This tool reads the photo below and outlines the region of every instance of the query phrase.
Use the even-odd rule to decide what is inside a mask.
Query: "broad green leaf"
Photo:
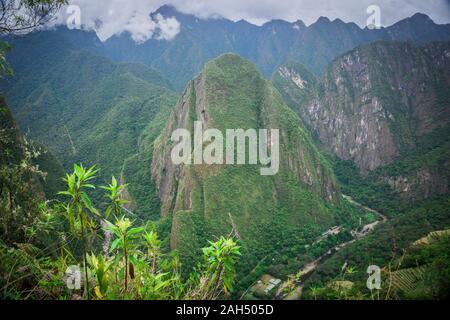
[[[138,228],[133,228],[128,231],[129,236],[130,235],[133,235],[144,231],[145,228],[143,227],[136,227]]]
[[[119,244],[121,239],[119,238],[117,239],[116,239],[112,242],[110,250],[110,252],[112,252],[116,249]]]

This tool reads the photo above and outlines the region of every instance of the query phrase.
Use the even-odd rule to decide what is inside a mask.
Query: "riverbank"
[[[363,238],[372,232],[377,225],[387,221],[387,217],[376,210],[365,206],[357,202],[347,195],[342,195],[342,197],[351,203],[375,214],[379,219],[375,221],[358,228],[350,231],[353,239],[337,245],[329,250],[324,254],[313,261],[308,263],[303,269],[299,271],[300,278],[297,282],[296,288],[288,293],[284,292],[288,285],[287,281],[283,282],[278,289],[276,293],[275,298],[286,300],[299,300],[303,292],[304,284],[306,280],[310,277],[317,267],[336,252],[349,245]]]

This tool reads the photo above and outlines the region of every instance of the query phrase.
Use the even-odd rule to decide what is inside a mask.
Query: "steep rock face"
[[[0,165],[1,169],[0,178],[0,188],[4,187],[8,190],[9,184],[8,178],[12,178],[17,180],[21,180],[26,188],[20,191],[24,193],[30,193],[22,199],[34,198],[38,200],[44,200],[46,196],[51,197],[55,196],[57,192],[63,190],[64,184],[61,178],[66,174],[62,166],[48,150],[43,146],[33,141],[24,138],[4,98],[0,95]],[[14,177],[8,177],[9,172]],[[5,196],[0,191],[0,197]]]
[[[21,134],[11,113],[3,98],[0,95],[0,239],[6,243],[13,243],[19,241],[23,241],[25,235],[21,227],[30,223],[34,217],[37,207],[37,202],[45,200],[43,189],[37,167],[31,165],[31,153],[27,143]]]
[[[3,97],[0,95],[0,165],[1,169],[7,168],[3,171],[2,169],[0,176],[0,188],[1,188],[0,197],[5,196],[7,190],[15,177],[11,176],[8,176],[8,169],[18,168],[25,165],[30,165],[31,158],[29,154],[30,152],[27,147],[27,143],[24,139],[17,126],[16,122],[11,113]],[[25,172],[20,178],[27,183],[28,190],[42,200],[44,197],[43,189],[37,174],[36,174],[31,170],[24,170]],[[11,178],[11,183],[7,180]]]
[[[272,76],[272,83],[279,91],[287,105],[298,114],[306,126],[312,131],[315,129],[310,127],[312,123],[310,119],[305,112],[303,106],[309,105],[315,96],[319,85],[319,79],[307,69],[304,65],[292,60],[290,60],[277,69]]]
[[[291,63],[280,68],[273,76],[274,85],[278,88],[287,102],[301,117],[327,149],[343,159],[355,162],[363,175],[370,174],[387,183],[407,200],[418,200],[441,194],[448,194],[448,162],[450,110],[450,43],[435,43],[423,46],[417,46],[410,43],[380,42],[362,46],[337,58],[328,68],[323,79],[316,82],[303,80],[306,85],[298,86],[299,79],[309,79],[312,75],[300,65]]]
[[[449,72],[450,64],[450,44],[433,44],[421,47],[406,43],[388,43],[382,42],[360,47],[336,59],[329,67],[321,84],[317,86],[315,93],[310,93],[301,101],[295,97],[292,106],[297,109],[304,121],[311,126],[324,144],[341,158],[354,161],[360,168],[362,173],[366,173],[391,162],[402,150],[414,148],[422,136],[431,133],[436,129],[448,126],[450,115],[448,104],[450,80]],[[276,86],[290,97],[294,96],[280,85]],[[291,68],[293,74],[298,72]],[[295,83],[296,79],[292,78],[291,82]],[[306,91],[299,87],[298,91]]]
[[[434,168],[422,168],[408,175],[388,176],[384,178],[384,181],[388,183],[394,191],[395,190],[405,200],[414,202],[434,197],[438,195],[442,195],[449,194],[449,181],[450,161],[446,161],[442,167]]]
[[[0,144],[1,149],[0,158],[0,164],[8,164],[14,162],[19,163],[20,159],[24,157],[23,139],[17,127],[17,125],[12,115],[10,110],[6,104],[5,99],[0,95],[0,131],[1,135]]]
[[[248,248],[256,250],[263,249],[263,233],[276,221],[286,219],[286,230],[314,223],[318,226],[328,226],[334,222],[331,207],[338,203],[339,195],[334,176],[327,162],[315,148],[308,133],[299,124],[299,119],[283,102],[278,92],[259,73],[254,65],[236,55],[226,54],[208,63],[200,75],[190,81],[159,138],[155,141],[152,165],[152,175],[160,195],[162,216],[173,215],[171,245],[186,256],[203,244],[204,239],[229,233],[233,228]],[[170,154],[174,143],[170,140],[172,132],[178,128],[185,128],[193,132],[194,121],[202,121],[204,129],[216,128],[225,135],[225,129],[280,129],[280,171],[275,176],[260,176],[260,165],[173,165]]]
[[[362,171],[366,172],[391,161],[397,152],[392,136],[380,103],[377,97],[369,97],[372,88],[367,83],[368,77],[363,70],[367,61],[357,64],[352,61],[346,60],[351,68],[346,69],[344,76],[340,69],[343,65],[339,64],[329,71],[327,78],[323,83],[319,83],[303,66],[292,63],[283,66],[274,74],[273,79],[275,86],[281,91],[284,98],[293,109],[298,112],[302,119],[314,132],[328,149],[343,159],[352,160],[359,165]],[[355,92],[360,93],[355,97]],[[352,75],[348,75],[349,69]]]

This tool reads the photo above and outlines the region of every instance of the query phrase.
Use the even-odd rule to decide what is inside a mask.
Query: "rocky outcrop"
[[[385,176],[381,178],[386,183],[401,196],[404,201],[415,202],[431,198],[449,194],[450,190],[449,184],[450,178],[449,174],[450,170],[450,161],[445,161],[442,166],[429,168],[425,167],[417,170],[408,174],[402,174],[395,176]]]
[[[448,154],[449,150],[450,114],[450,43],[435,43],[423,46],[417,46],[410,43],[381,42],[357,48],[336,59],[328,68],[322,79],[310,80],[313,76],[301,64],[290,62],[282,67],[272,76],[273,83],[281,92],[285,100],[300,116],[305,123],[328,151],[345,160],[352,160],[359,168],[362,175],[370,174],[377,181],[387,183],[406,201],[418,201],[441,195],[449,194]]]
[[[390,163],[406,149],[415,148],[421,137],[430,133],[439,128],[447,127],[450,120],[449,96],[450,78],[450,45],[446,43],[436,43],[421,47],[408,43],[395,43],[382,42],[360,47],[336,59],[328,68],[321,83],[316,86],[315,92],[308,91],[307,99],[295,99],[291,106],[298,111],[302,118],[314,131],[327,148],[343,159],[352,160],[358,165],[363,174]],[[284,74],[291,74],[291,82],[296,83],[301,75],[293,67],[290,73],[282,68]],[[286,87],[276,86],[292,98]],[[308,90],[297,86],[299,91]]]

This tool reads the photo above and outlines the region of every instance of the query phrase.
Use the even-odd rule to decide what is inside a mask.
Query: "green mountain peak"
[[[234,54],[225,54],[209,62],[198,76],[190,81],[169,118],[161,136],[155,141],[153,154],[152,173],[161,200],[162,216],[172,218],[171,245],[179,251],[182,259],[186,262],[193,258],[205,239],[235,232],[241,238],[245,252],[253,251],[254,258],[268,253],[267,237],[281,238],[285,242],[293,233],[301,234],[307,224],[319,231],[335,224],[335,219],[332,208],[339,203],[339,192],[330,166],[314,145],[296,114],[286,106],[277,90],[257,70],[253,63]],[[279,129],[280,172],[272,176],[260,176],[259,165],[205,165],[175,165],[171,158],[171,151],[175,144],[170,138],[174,130],[182,128],[193,133],[195,121],[201,122],[204,129],[217,129],[222,132],[228,129]],[[247,270],[254,267],[252,260],[243,263],[242,268]],[[283,228],[286,239],[278,228]]]

